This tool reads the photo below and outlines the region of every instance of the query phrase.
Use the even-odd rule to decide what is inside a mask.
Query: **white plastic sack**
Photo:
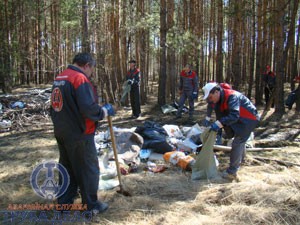
[[[167,125],[167,124],[163,126],[164,130],[167,132],[168,136],[172,138],[173,137],[178,138],[182,138],[183,136],[183,135],[180,129],[177,125]]]
[[[0,121],[0,129],[6,129],[11,127],[12,125],[11,121],[9,120],[4,120]]]
[[[187,138],[191,138],[192,136],[199,135],[202,133],[203,133],[204,129],[199,126],[197,122],[196,124],[192,126],[190,130],[188,130],[186,136]]]
[[[183,141],[179,141],[177,142],[177,146],[180,150],[187,151],[193,152],[191,151],[196,151],[199,146],[200,148],[200,145],[197,145],[188,138],[187,138]]]
[[[102,176],[100,176],[98,188],[100,190],[107,190],[112,189],[118,186],[119,186],[119,182],[117,178],[113,179],[104,180],[100,177]]]
[[[167,105],[161,106],[161,111],[162,109],[163,114],[175,112],[177,112],[177,109],[170,105],[166,104]]]

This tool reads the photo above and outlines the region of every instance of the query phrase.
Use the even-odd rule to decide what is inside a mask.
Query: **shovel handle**
[[[117,151],[116,146],[115,137],[113,129],[112,120],[111,116],[107,116],[108,123],[110,131],[111,140],[112,142],[112,146],[114,154],[115,161],[117,170],[117,174],[119,182],[120,189],[122,189],[121,178],[120,169],[119,164]]]

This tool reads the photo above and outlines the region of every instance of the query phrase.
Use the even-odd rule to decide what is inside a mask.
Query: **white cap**
[[[202,89],[204,93],[204,97],[203,98],[204,100],[208,98],[206,97],[208,97],[211,90],[218,85],[218,84],[214,82],[209,82],[211,83],[207,83]]]

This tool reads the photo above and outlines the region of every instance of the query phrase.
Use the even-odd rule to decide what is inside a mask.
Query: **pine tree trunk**
[[[88,0],[82,0],[82,48],[83,52],[90,52],[89,34],[88,23],[89,23],[88,12],[88,4],[89,6]]]
[[[0,36],[1,34],[0,48],[2,49],[0,52],[0,78],[1,76],[0,84],[2,87],[2,91],[5,93],[11,93],[12,89],[11,69],[11,65],[10,58],[11,60],[10,51],[10,41],[9,43],[10,32],[8,10],[8,0],[4,0],[4,9],[0,9],[1,14],[0,15],[0,24]]]
[[[161,5],[160,12],[160,48],[161,46],[160,53],[160,71],[159,78],[158,97],[158,104],[161,106],[166,104],[166,83],[167,79],[166,66],[166,48],[167,28],[167,15],[166,0],[160,0]]]
[[[262,45],[262,28],[261,30],[262,22],[262,0],[258,0],[257,11],[258,18],[257,21],[257,31],[256,50],[256,65],[255,88],[255,101],[256,105],[262,105],[263,103],[262,99],[263,100],[262,96],[263,96],[261,85],[262,81],[262,67],[261,63]]]
[[[241,73],[241,46],[241,38],[240,40],[241,34],[240,36],[241,28],[241,21],[240,2],[239,0],[235,0],[233,4],[234,4],[234,10],[235,8],[234,15],[233,35],[233,41],[232,64],[233,80],[234,78],[233,85],[234,89],[238,90],[240,89]]]
[[[217,35],[217,49],[216,66],[216,81],[219,82],[223,82],[223,0],[218,0],[218,16]]]
[[[252,3],[252,14],[253,12],[252,21],[251,38],[252,40],[250,53],[250,66],[249,71],[250,69],[249,84],[247,96],[250,100],[251,99],[253,84],[254,79],[254,75],[255,51],[255,47],[256,29],[255,12],[255,7],[256,5],[254,1]]]
[[[285,0],[278,0],[277,4],[275,5],[276,9],[275,12],[274,12],[277,18],[275,22],[275,37],[274,44],[275,50],[274,55],[275,53],[276,71],[276,80],[275,97],[276,95],[275,102],[275,113],[282,115],[284,112],[284,99],[283,92],[284,88],[283,81],[285,64],[283,59],[284,57],[283,53],[284,49],[284,36],[283,29],[285,20],[284,5]]]
[[[298,28],[297,37],[296,44],[295,57],[293,63],[293,74],[292,72],[293,76],[292,76],[294,79],[294,76],[298,76],[299,74],[297,66],[298,64],[298,58],[299,44],[300,36],[299,38],[300,32],[300,17],[299,15],[298,24]],[[291,90],[294,90],[295,89],[295,85],[292,79],[291,82]]]
[[[146,35],[146,31],[144,27],[140,27],[137,33],[138,34],[137,39],[137,40],[139,48],[138,54],[139,53],[140,64],[141,78],[141,85],[140,90],[141,100],[141,104],[145,104],[145,103],[147,99],[147,92],[145,84],[145,80],[147,80],[147,75],[149,75],[145,72],[146,70],[146,50],[147,52],[146,45],[146,40],[147,42]],[[140,18],[138,19],[140,20],[144,19],[145,15],[145,1],[143,0],[139,0],[141,1],[137,1],[137,11]]]
[[[288,60],[287,61],[288,56],[288,53],[292,46],[293,45],[294,47],[294,41],[293,41],[295,37],[295,27],[296,17],[298,9],[299,0],[294,0],[294,4],[291,11],[291,23],[289,25],[290,28],[288,33],[287,42],[286,46],[283,53],[284,53],[283,57],[284,65]],[[291,61],[293,61],[292,59]]]
[[[177,75],[176,71],[175,54],[175,50],[176,46],[170,45],[167,51],[167,74],[168,74],[166,95],[167,97],[171,97],[171,100],[174,101],[176,96],[175,97],[175,92]],[[168,14],[167,15],[167,29],[169,30],[173,28],[174,24],[174,11],[175,9],[174,0],[168,0],[167,3]],[[175,37],[174,31],[171,35],[173,40]]]

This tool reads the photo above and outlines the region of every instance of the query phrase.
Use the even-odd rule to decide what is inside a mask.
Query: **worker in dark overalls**
[[[130,99],[132,111],[132,118],[137,118],[139,117],[141,113],[140,102],[140,71],[137,67],[136,69],[136,61],[134,60],[129,60],[130,68],[127,73],[126,75],[126,79],[128,84],[131,85],[130,95]]]

